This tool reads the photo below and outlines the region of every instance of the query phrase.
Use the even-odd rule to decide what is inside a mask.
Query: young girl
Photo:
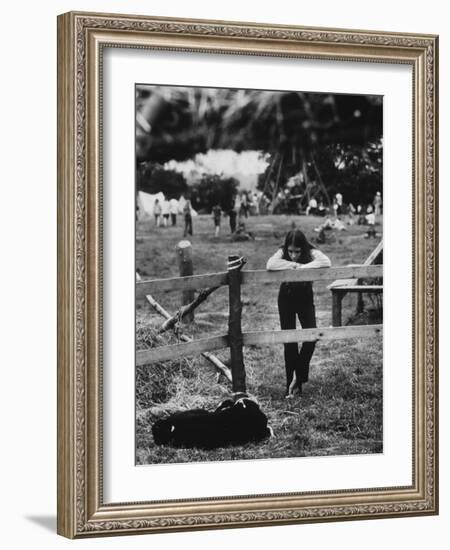
[[[302,328],[316,328],[316,322],[312,282],[283,282],[280,287],[278,298],[278,305],[281,329],[295,329],[297,315]],[[291,269],[299,269],[329,267],[331,263],[328,257],[309,243],[302,231],[298,230],[292,230],[287,233],[283,246],[267,261],[267,270],[271,271]],[[301,393],[303,383],[308,381],[310,361],[315,348],[315,342],[304,342],[299,353],[298,343],[295,342],[284,344],[284,353],[286,373],[287,393],[286,398],[292,397],[296,393]]]
[[[219,204],[215,204],[212,209],[212,215],[214,223],[215,229],[215,237],[218,238],[220,233],[220,229],[221,221],[222,211]]]

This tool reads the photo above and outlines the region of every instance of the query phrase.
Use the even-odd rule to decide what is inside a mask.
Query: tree
[[[233,199],[237,192],[237,188],[239,183],[236,179],[231,177],[227,178],[217,175],[208,175],[203,176],[200,181],[190,186],[191,196],[194,207],[199,210],[205,210],[210,212],[213,206],[218,204],[224,212],[229,212],[232,206]]]
[[[370,143],[381,143],[382,133],[382,96],[281,91],[244,90],[204,88],[146,87],[138,88],[138,92],[156,95],[163,100],[153,102],[158,108],[159,117],[152,117],[151,146],[149,153],[154,161],[164,162],[170,159],[183,160],[210,149],[260,150],[270,154],[273,164],[264,181],[264,193],[274,201],[280,188],[292,177],[301,174],[303,179],[305,200],[319,188],[325,202],[329,202],[328,186],[338,182],[343,185],[343,174],[353,177],[350,181],[355,182],[356,163],[346,165],[343,173],[335,173],[331,168],[333,148],[350,149],[355,157],[361,157],[365,161]],[[360,179],[370,181],[370,186],[375,185],[375,173],[365,170],[363,161],[359,166],[362,170]],[[330,171],[335,179],[329,180]]]
[[[210,149],[261,150],[274,154],[278,152],[297,167],[302,153],[306,154],[320,146],[331,143],[363,144],[370,140],[375,140],[382,136],[382,100],[380,96],[299,92],[295,91],[273,91],[145,86],[139,86],[138,91],[138,119],[145,114],[151,127],[151,145],[147,153],[147,159],[162,163],[170,159],[181,160],[192,158],[197,152],[205,152]]]
[[[147,162],[138,165],[137,174],[137,189],[151,194],[155,194],[162,191],[167,198],[179,198],[179,196],[187,191],[187,184],[184,176],[180,173],[173,170],[167,170],[158,164]]]
[[[381,139],[374,142],[370,142],[362,146],[336,144],[325,147],[318,155],[318,163],[320,163],[322,175],[329,193],[333,195],[338,192],[342,193],[346,203],[361,204],[367,204],[371,203],[376,192],[382,190],[382,172],[383,168],[382,159],[383,148]]]

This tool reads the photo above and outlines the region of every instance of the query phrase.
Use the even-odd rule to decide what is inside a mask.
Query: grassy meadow
[[[319,343],[312,359],[309,382],[304,385],[302,396],[285,400],[285,372],[282,345],[244,347],[248,392],[257,399],[275,433],[274,437],[261,443],[207,451],[154,446],[151,427],[156,420],[176,411],[199,407],[213,410],[221,400],[229,396],[231,389],[227,379],[218,376],[213,366],[199,355],[136,368],[136,463],[141,464],[205,461],[378,453],[382,452],[382,342],[380,338],[343,340]],[[192,242],[194,271],[198,274],[225,271],[228,254],[245,255],[248,261],[245,269],[264,269],[267,260],[282,243],[284,235],[294,225],[303,230],[312,242],[318,236],[313,228],[323,223],[323,218],[280,215],[251,217],[246,220],[247,229],[256,235],[255,241],[231,242],[227,218],[222,219],[222,234],[216,239],[211,216],[198,216],[193,219],[194,235],[188,239]],[[174,246],[183,238],[182,220],[180,216],[177,227],[155,228],[152,221],[136,222],[136,268],[143,278],[164,278],[178,275]],[[242,287],[243,311],[243,330],[266,330],[279,329],[277,302],[278,285],[246,285]],[[331,244],[317,245],[330,258],[334,266],[363,263],[380,239],[365,239],[367,227],[354,225],[341,232],[336,232],[337,240]],[[196,338],[222,334],[227,331],[228,313],[227,287],[222,287],[213,293],[196,311],[194,323],[183,325],[183,332]],[[153,345],[155,329],[163,320],[146,301],[136,303],[137,349],[144,349]],[[355,317],[356,295],[347,295],[343,302],[343,323],[355,324],[382,322],[370,298],[365,296],[366,313]],[[319,327],[331,327],[331,293],[326,287],[331,281],[314,283],[317,323]],[[180,292],[154,294],[155,299],[172,314],[180,305]],[[224,361],[229,361],[229,352],[225,349],[212,352]],[[173,333],[165,333],[167,343],[178,342]],[[377,234],[381,234],[382,228],[377,224]]]

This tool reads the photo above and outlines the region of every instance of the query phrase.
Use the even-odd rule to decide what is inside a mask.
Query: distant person
[[[240,218],[242,214],[241,203],[241,198],[239,194],[237,194],[234,199],[235,209],[237,216],[238,217]]]
[[[188,198],[185,202],[183,213],[184,215],[184,220],[185,224],[184,229],[184,236],[185,238],[188,234],[192,236],[193,234],[192,213],[191,201]]]
[[[238,227],[231,237],[232,241],[244,241],[255,240],[255,236],[251,232],[247,231],[246,226],[243,220],[242,219],[239,223]]]
[[[247,206],[247,210],[249,215],[255,215],[254,203],[253,198],[253,194],[251,193],[247,193],[247,202],[248,200]]]
[[[373,202],[375,212],[375,216],[380,216],[381,214],[382,203],[381,192],[377,191]]]
[[[155,220],[155,226],[158,227],[160,226],[161,216],[162,211],[160,201],[159,203],[159,199],[155,199],[153,210],[153,212]]]
[[[181,194],[179,199],[178,202],[178,212],[179,214],[183,214],[186,201],[186,200],[183,194]]]
[[[342,214],[343,206],[343,196],[342,194],[338,192],[335,196],[337,207],[336,215],[340,215]]]
[[[271,201],[269,197],[265,194],[263,194],[260,200],[260,212],[261,210],[263,214],[267,214],[269,211],[269,207],[271,203]]]
[[[283,190],[280,190],[277,194],[276,196],[275,203],[273,207],[273,213],[277,213],[284,212],[285,210],[285,195]]]
[[[172,226],[176,226],[178,210],[179,208],[179,203],[177,199],[173,198],[169,201],[169,205],[171,220]]]
[[[163,199],[161,207],[162,211],[163,223],[164,227],[167,227],[169,223],[170,209],[170,205],[168,199]]]
[[[318,234],[316,242],[320,244],[330,244],[336,241],[335,229],[339,231],[346,230],[345,226],[342,222],[339,217],[333,219],[329,216],[327,216],[324,223],[314,229]]]
[[[330,216],[327,216],[323,223],[319,226],[315,228],[314,229],[315,232],[319,232],[324,229],[330,229],[330,230],[334,228],[334,222],[331,218]]]
[[[361,204],[359,204],[358,203],[356,212],[358,217],[357,222],[358,225],[365,225],[367,222],[363,208]]]
[[[335,218],[333,219],[329,216],[327,216],[324,222],[319,226],[315,228],[314,227],[314,231],[319,232],[323,229],[335,229],[339,231],[347,230],[346,229],[345,225],[342,221],[340,217]]]
[[[374,226],[376,221],[375,213],[374,213],[370,207],[369,207],[367,211],[368,212],[365,216],[367,224],[370,226]]]
[[[235,233],[236,229],[236,221],[237,217],[236,204],[234,199],[233,198],[231,205],[231,207],[229,211],[229,222],[230,230],[231,234]]]
[[[376,219],[375,214],[371,207],[369,206],[367,210],[368,213],[365,216],[368,227],[366,238],[375,238],[376,236],[376,232],[375,227]]]
[[[254,213],[257,217],[260,213],[259,205],[260,199],[260,197],[258,193],[254,191],[253,196],[252,203],[253,205]]]
[[[334,215],[336,218],[338,214],[338,205],[335,197],[333,200],[333,202],[332,206]]]
[[[296,317],[298,317],[301,327],[305,329],[316,327],[316,320],[312,282],[283,282],[280,287],[278,298],[278,306],[281,330],[296,329]],[[328,257],[308,242],[303,232],[297,229],[288,232],[285,238],[284,243],[267,262],[267,270],[271,271],[328,267],[332,264]],[[302,384],[308,381],[310,363],[315,347],[315,342],[303,342],[300,352],[297,342],[284,344],[284,353],[286,376],[286,399],[302,392]]]
[[[249,208],[248,197],[246,192],[243,192],[241,196],[240,216],[247,218],[248,216]]]
[[[347,220],[348,225],[353,225],[355,222],[355,215],[356,209],[352,203],[349,203],[347,215],[348,215],[348,222]]]
[[[327,209],[324,204],[323,201],[320,201],[318,206],[317,211],[318,216],[324,217],[327,213]]]
[[[373,212],[369,212],[365,217],[367,221],[367,224],[370,225],[374,226],[375,224],[375,213]]]
[[[316,215],[317,213],[318,203],[317,205],[317,201],[314,197],[312,198],[311,198],[308,205],[306,209],[306,215]]]
[[[212,215],[214,223],[215,231],[215,238],[219,237],[220,233],[220,227],[221,223],[222,211],[219,205],[217,204],[213,206],[212,211]]]

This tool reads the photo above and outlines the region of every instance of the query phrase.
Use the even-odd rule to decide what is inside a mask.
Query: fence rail
[[[382,333],[383,325],[371,325],[321,328],[242,332],[241,315],[242,310],[241,291],[241,284],[263,284],[287,282],[299,282],[359,278],[383,278],[383,265],[352,265],[354,266],[276,271],[271,272],[263,270],[250,271],[239,271],[230,267],[228,272],[151,280],[137,280],[136,285],[136,298],[144,298],[156,291],[177,291],[199,290],[205,288],[212,290],[220,286],[229,286],[229,314],[228,333],[195,341],[136,351],[136,365],[141,366],[160,361],[171,360],[229,347],[230,351],[231,373],[233,392],[246,392],[245,371],[243,352],[243,345],[270,345],[293,342],[320,341],[375,337]]]
[[[362,325],[345,327],[302,329],[263,331],[242,332],[243,345],[269,345],[292,342],[319,341],[326,341],[357,338],[375,337],[382,332],[383,325]],[[136,355],[136,364],[139,366],[161,361],[176,359],[218,349],[229,347],[229,339],[228,334],[200,339],[190,342],[164,346],[138,351]]]
[[[229,340],[228,335],[221,335],[212,337],[199,339],[191,342],[162,346],[145,350],[136,351],[136,365],[141,366],[150,363],[180,358],[181,357],[194,355],[227,347]]]
[[[383,278],[383,265],[377,265],[364,266],[360,265],[352,266],[277,271],[255,270],[246,270],[241,272],[241,284],[264,284],[286,282],[295,282],[340,279],[347,278]],[[228,285],[228,271],[219,273],[196,275],[185,277],[177,277],[164,279],[142,280],[136,283],[136,297],[141,298],[158,291],[174,291],[199,290],[203,288]]]
[[[243,338],[244,345],[269,345],[283,343],[297,342],[338,340],[345,339],[373,337],[379,335],[382,331],[383,325],[379,324],[375,325],[360,325],[334,328],[336,327],[324,328],[300,329],[243,332]]]

